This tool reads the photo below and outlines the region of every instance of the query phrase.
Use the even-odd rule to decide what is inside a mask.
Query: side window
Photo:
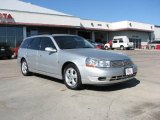
[[[123,43],[123,40],[121,39],[119,39],[119,43]]]
[[[48,47],[52,47],[52,48],[56,49],[56,48],[52,40],[48,37],[41,37],[41,45],[40,50],[45,51],[45,48]]]
[[[20,47],[21,48],[28,48],[28,46],[29,46],[31,41],[33,40],[29,38],[30,39],[25,39],[22,43]]]
[[[152,41],[151,44],[156,44],[156,41]]]
[[[35,50],[39,50],[40,44],[40,38],[38,37],[36,38],[32,38],[32,40],[29,48]]]
[[[156,44],[160,44],[160,41],[155,41]]]
[[[117,43],[116,39],[115,41],[114,39],[113,43]]]

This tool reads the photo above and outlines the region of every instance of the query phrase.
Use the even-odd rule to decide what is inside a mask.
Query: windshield
[[[78,36],[54,36],[54,38],[60,49],[71,49],[86,48],[95,48],[92,44],[83,38]]]

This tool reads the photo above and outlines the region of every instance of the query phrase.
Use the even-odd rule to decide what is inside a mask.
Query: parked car
[[[154,40],[156,41],[148,42],[148,48],[151,49],[156,49],[158,44],[159,46],[160,44],[160,40]]]
[[[137,67],[127,55],[120,54],[97,49],[89,42],[83,38],[78,36],[72,35],[40,35],[27,38],[23,41],[19,49],[18,58],[18,62],[21,67],[22,74],[25,76],[30,75],[31,72],[36,73],[47,75],[56,78],[64,80],[65,85],[70,89],[80,89],[83,84],[94,84],[98,85],[98,84],[102,85],[107,84],[113,84],[122,82],[133,79],[136,75],[137,71]]]
[[[4,43],[0,43],[0,58],[5,58],[3,57],[10,59],[11,59],[12,55],[12,52],[9,46]]]
[[[130,39],[126,36],[115,36],[112,41],[112,45],[109,43],[105,44],[104,47],[106,49],[121,49],[122,50],[127,49],[131,49],[132,48],[133,49],[134,48],[134,44],[133,41],[129,40]]]

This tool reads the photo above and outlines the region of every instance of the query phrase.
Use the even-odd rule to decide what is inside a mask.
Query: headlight
[[[106,68],[110,67],[110,61],[102,60],[91,58],[87,58],[86,61],[86,66],[89,67],[93,67]]]

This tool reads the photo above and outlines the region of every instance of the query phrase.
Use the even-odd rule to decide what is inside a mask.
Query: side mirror
[[[47,47],[46,46],[45,51],[50,52],[57,52],[57,50],[52,48],[53,47]]]

